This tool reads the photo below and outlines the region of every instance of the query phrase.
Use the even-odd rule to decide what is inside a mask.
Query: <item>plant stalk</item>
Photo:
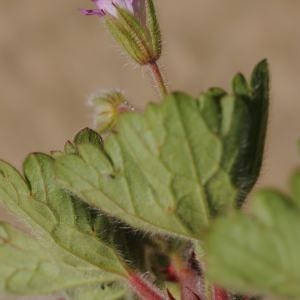
[[[203,299],[202,294],[202,272],[199,263],[196,258],[194,252],[192,251],[189,256],[187,260],[177,254],[173,255],[171,259],[171,269],[181,287],[181,300],[199,300]]]
[[[149,65],[155,82],[159,90],[161,96],[163,97],[167,95],[168,94],[168,90],[162,74],[160,69],[156,61],[155,62],[151,62]]]
[[[143,278],[141,276],[134,273],[131,273],[128,279],[129,283],[133,289],[136,293],[138,295],[144,300],[165,300],[167,299],[166,295],[162,293],[159,289]]]
[[[230,299],[229,295],[226,290],[216,286],[214,288],[214,299],[217,300],[228,300]]]

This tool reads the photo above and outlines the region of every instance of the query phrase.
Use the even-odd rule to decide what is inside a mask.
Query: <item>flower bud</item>
[[[161,35],[159,25],[157,19],[154,5],[152,0],[93,0],[98,9],[80,10],[86,15],[96,15],[104,19],[110,31],[116,40],[125,50],[134,61],[141,65],[150,64],[157,61],[161,55]]]
[[[91,105],[95,107],[95,116],[94,120],[96,129],[99,133],[104,133],[113,130],[120,115],[121,114],[126,112],[133,111],[133,107],[127,102],[122,94],[118,91],[110,92],[91,97]]]

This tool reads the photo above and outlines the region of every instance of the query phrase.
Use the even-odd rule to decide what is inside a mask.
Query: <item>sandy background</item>
[[[91,124],[90,110],[86,105],[86,96],[99,89],[121,88],[135,106],[142,108],[146,102],[156,100],[156,94],[152,92],[145,73],[139,68],[132,68],[125,58],[119,55],[119,51],[97,18],[80,16],[76,8],[91,6],[88,0],[53,0],[49,1],[33,0],[0,0],[0,157],[20,167],[22,161],[28,152],[60,149],[65,141],[81,128]],[[292,0],[253,0],[249,1],[235,0],[161,0],[156,0],[165,42],[165,54],[162,60],[171,88],[183,90],[195,95],[213,85],[221,86],[227,88],[231,78],[238,70],[248,74],[256,62],[265,57],[269,58],[272,74],[272,88],[271,113],[266,155],[263,173],[260,180],[260,185],[276,185],[282,188],[286,186],[287,175],[299,164],[296,142],[300,135],[300,123],[299,119],[300,107],[299,91],[300,75],[300,1]]]

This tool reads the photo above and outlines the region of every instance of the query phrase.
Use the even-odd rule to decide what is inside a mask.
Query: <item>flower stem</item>
[[[162,74],[160,69],[157,63],[158,62],[153,62],[149,64],[154,80],[156,83],[162,97],[166,96],[168,94],[168,90]]]

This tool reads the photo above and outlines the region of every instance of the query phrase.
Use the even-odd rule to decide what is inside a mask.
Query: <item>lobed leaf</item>
[[[96,283],[100,284],[112,282],[116,280],[116,276],[93,270],[87,270],[84,272],[76,267],[66,262],[58,262],[54,260],[50,252],[45,250],[34,238],[12,227],[11,225],[0,222],[0,229],[0,295],[16,294],[21,295],[46,294]]]
[[[224,213],[241,204],[259,173],[264,135],[253,134],[255,130],[265,131],[265,126],[267,102],[268,75],[266,62],[261,62],[253,74],[253,85],[249,89],[244,87],[245,83],[241,78],[234,81],[234,95],[228,95],[221,89],[212,89],[195,99],[183,93],[173,93],[159,104],[149,104],[144,114],[128,113],[121,117],[117,126],[117,132],[108,137],[104,144],[104,149],[85,143],[77,145],[77,153],[66,154],[57,158],[56,167],[57,176],[64,186],[90,205],[135,227],[148,231],[169,233],[193,239],[200,239],[202,231],[210,222],[212,217]],[[254,167],[248,160],[254,157]],[[239,182],[239,176],[243,177],[244,181]],[[254,117],[256,110],[260,117]],[[253,121],[260,119],[260,124]]]
[[[6,253],[8,268],[1,269],[5,278],[13,279],[13,288],[4,283],[0,289],[0,293],[7,293],[38,294],[64,290],[64,289],[97,282],[111,282],[117,280],[121,280],[127,276],[126,267],[116,248],[108,242],[101,239],[101,232],[95,231],[95,224],[101,217],[94,213],[84,204],[61,189],[55,182],[53,164],[54,159],[44,154],[30,154],[24,163],[24,169],[25,179],[10,165],[2,161],[0,163],[0,201],[21,219],[32,230],[32,234],[37,238],[38,243],[31,237],[23,235],[14,230],[9,231],[13,242],[17,244],[24,244],[24,255],[30,256],[31,244],[35,246],[32,259],[24,259],[28,265],[22,274],[22,259],[13,261],[14,257],[8,251],[9,244],[4,244],[3,253]],[[53,283],[47,283],[47,276],[53,276]],[[29,280],[21,283],[23,277]],[[95,139],[89,139],[95,145]],[[0,259],[5,260],[3,255]],[[54,277],[57,275],[57,281]],[[78,142],[82,140],[78,138]]]
[[[209,212],[205,198],[205,191],[201,183],[209,180],[218,167],[218,161],[221,155],[221,145],[218,139],[210,131],[203,120],[198,117],[197,101],[184,95],[177,94],[170,97],[159,106],[155,105],[150,105],[143,117],[137,114],[129,114],[125,115],[119,127],[119,133],[106,140],[104,151],[89,144],[78,145],[78,155],[67,155],[57,158],[56,168],[58,177],[66,184],[67,188],[89,203],[112,215],[116,216],[135,227],[144,228],[154,228],[187,236],[195,236],[199,229],[208,223]],[[195,121],[200,128],[199,134],[205,135],[205,141],[195,138],[194,126]],[[180,120],[181,112],[192,121],[185,126]],[[199,158],[208,154],[209,159],[205,160]],[[199,178],[199,169],[203,170],[202,174],[203,178]]]

